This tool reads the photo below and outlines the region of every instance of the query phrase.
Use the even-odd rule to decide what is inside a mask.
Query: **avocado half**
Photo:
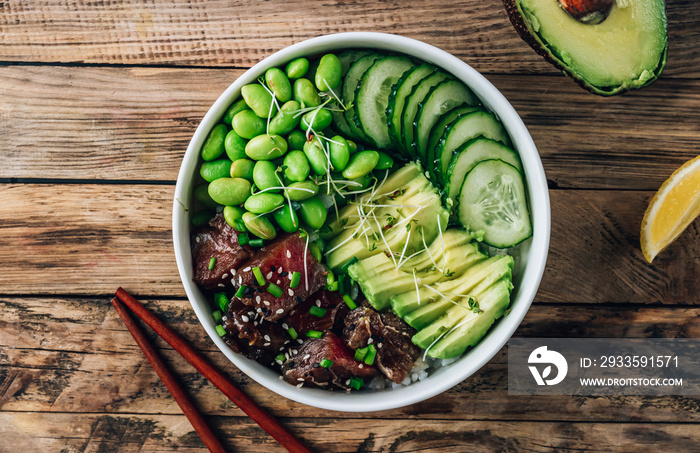
[[[604,2],[597,0],[502,0],[510,19],[521,38],[548,61],[565,72],[584,88],[596,94],[606,96],[618,94],[649,85],[657,79],[665,66],[668,45],[665,0],[611,0]],[[599,3],[605,3],[604,8],[599,11],[595,10]],[[581,15],[581,10],[589,14]],[[562,4],[568,7],[568,13]],[[575,9],[583,4],[583,8]]]

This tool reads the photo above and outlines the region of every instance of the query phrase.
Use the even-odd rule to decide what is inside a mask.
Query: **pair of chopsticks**
[[[160,358],[155,349],[138,325],[130,315],[126,307],[149,326],[254,421],[290,452],[313,452],[269,413],[232,383],[206,359],[125,290],[120,287],[115,293],[117,297],[110,301],[148,360],[204,443],[211,452],[223,453],[226,451],[204,419]]]

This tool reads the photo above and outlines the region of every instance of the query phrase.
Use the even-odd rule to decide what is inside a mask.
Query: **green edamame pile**
[[[256,82],[243,86],[239,98],[232,103],[221,120],[209,133],[201,149],[200,183],[193,189],[198,208],[191,217],[193,226],[205,225],[218,211],[223,210],[225,220],[235,229],[264,240],[274,239],[278,232],[294,232],[300,229],[310,232],[322,229],[326,223],[328,212],[348,202],[355,195],[371,189],[371,185],[393,168],[394,161],[388,154],[364,147],[364,143],[351,141],[334,119],[347,109],[338,97],[343,83],[341,60],[334,54],[326,54],[317,59],[297,58],[280,67],[268,69]]]

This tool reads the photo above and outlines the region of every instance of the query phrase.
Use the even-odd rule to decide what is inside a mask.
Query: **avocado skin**
[[[654,72],[654,77],[647,81],[644,85],[633,87],[615,87],[609,90],[590,84],[581,78],[575,73],[555,59],[547,49],[543,47],[536,37],[531,34],[516,4],[516,0],[502,0],[504,6],[511,22],[520,37],[532,48],[547,61],[554,66],[562,71],[584,89],[592,93],[603,96],[609,96],[621,94],[634,89],[642,88],[651,84],[660,76],[666,64],[668,47],[668,41],[667,39],[663,54],[657,67]]]

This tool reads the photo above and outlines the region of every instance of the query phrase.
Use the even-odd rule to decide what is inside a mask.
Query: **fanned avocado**
[[[659,77],[665,65],[668,45],[665,6],[664,0],[503,0],[511,21],[521,37],[525,41],[547,60],[573,78],[584,88],[596,94],[608,96],[649,85]]]

